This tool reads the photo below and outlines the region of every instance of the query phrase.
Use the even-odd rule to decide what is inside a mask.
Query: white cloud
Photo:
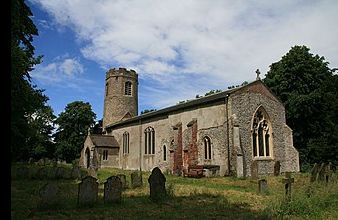
[[[216,0],[212,1],[150,0],[105,0],[98,1],[84,0],[61,0],[57,1],[41,0],[30,0],[34,3],[38,4],[54,17],[56,23],[62,26],[70,27],[75,33],[78,40],[82,41],[81,53],[87,58],[96,61],[107,69],[114,65],[136,69],[141,77],[149,77],[162,83],[166,80],[168,84],[175,82],[175,77],[180,74],[194,74],[195,78],[179,84],[186,87],[198,78],[207,75],[208,80],[199,84],[206,89],[211,84],[236,84],[246,81],[255,80],[255,71],[258,67],[264,75],[270,64],[279,60],[292,46],[305,44],[310,48],[312,53],[322,55],[331,63],[331,67],[338,67],[338,29],[336,23],[338,19],[338,1],[334,0],[312,1],[302,0],[272,1],[268,0],[256,1],[232,1]],[[175,85],[170,93],[177,92],[179,88]]]
[[[90,81],[85,79],[80,76],[84,71],[84,67],[77,58],[69,58],[69,55],[65,54],[67,55],[56,57],[52,63],[46,64],[43,63],[36,66],[35,68],[30,74],[33,80],[37,80],[43,84],[50,84],[63,87],[67,87],[71,88],[80,89],[83,83],[90,83]]]

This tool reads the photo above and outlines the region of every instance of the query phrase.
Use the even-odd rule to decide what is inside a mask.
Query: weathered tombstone
[[[91,176],[87,176],[82,179],[78,186],[78,202],[77,200],[78,205],[91,205],[97,201],[98,193],[98,184],[97,179]]]
[[[318,174],[318,178],[316,178],[320,181],[324,181],[325,179],[326,165],[325,163],[322,163],[319,170]]]
[[[290,172],[286,172],[285,174],[285,178],[283,178],[283,182],[285,185],[285,195],[287,200],[290,200],[291,198],[291,187],[293,182],[294,184],[294,178],[291,178],[291,174]]]
[[[135,171],[131,173],[131,184],[132,188],[134,188],[142,186],[142,176],[141,172],[137,171]]]
[[[276,161],[274,165],[274,176],[279,176],[280,174],[280,170],[281,164],[280,166],[280,161]]]
[[[42,158],[38,160],[37,164],[40,166],[44,166],[45,164],[44,158],[43,160]]]
[[[91,177],[97,178],[97,173],[96,169],[95,169],[92,167],[91,167],[86,171],[88,171],[88,175],[93,176]]]
[[[66,173],[66,169],[63,167],[57,167],[55,171],[55,178],[58,179],[63,179],[65,177]]]
[[[268,191],[268,187],[267,180],[265,179],[261,179],[259,180],[258,181],[258,190],[260,194],[266,194]]]
[[[311,170],[311,173],[310,182],[312,182],[316,181],[319,168],[319,166],[316,162]]]
[[[164,198],[165,198],[166,194],[165,184],[166,180],[166,178],[158,167],[155,167],[152,171],[152,172],[148,179],[148,182],[150,186],[150,198],[154,201],[160,200]]]
[[[108,178],[104,184],[104,203],[119,203],[121,202],[122,188],[122,183],[119,177],[115,176],[112,176]]]
[[[34,159],[33,158],[29,158],[28,163],[29,165],[30,163],[30,165],[34,163]]]
[[[332,164],[330,161],[326,167],[325,174],[324,172],[325,180],[325,181],[327,185],[330,180],[332,175]]]
[[[71,172],[71,177],[74,179],[81,179],[82,175],[81,177],[81,171],[79,167],[73,167],[72,171]]]
[[[255,160],[254,160],[251,165],[251,178],[253,179],[257,179],[258,177],[258,162]]]
[[[57,201],[57,197],[59,193],[59,187],[54,183],[47,183],[42,187],[41,187],[39,191],[40,201],[40,206],[46,206],[55,204]]]
[[[127,177],[123,174],[118,174],[117,176],[119,177],[122,183],[122,189],[127,189],[128,188],[128,184],[126,178]]]

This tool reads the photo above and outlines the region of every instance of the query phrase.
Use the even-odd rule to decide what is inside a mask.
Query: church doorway
[[[88,148],[87,148],[85,153],[86,167],[87,168],[89,168],[90,164],[90,152]]]

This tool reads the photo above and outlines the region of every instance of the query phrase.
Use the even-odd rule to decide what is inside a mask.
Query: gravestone
[[[128,188],[128,184],[126,179],[126,175],[122,174],[118,174],[117,176],[119,177],[122,183],[122,189],[127,189]]]
[[[45,164],[44,158],[43,160],[42,158],[38,160],[37,165],[42,166],[46,165]]]
[[[268,192],[268,187],[267,180],[265,179],[261,179],[259,180],[258,181],[258,190],[260,194],[264,194]]]
[[[319,166],[316,162],[311,170],[310,182],[313,182],[317,180],[317,175],[319,170]]]
[[[318,178],[316,178],[320,181],[324,181],[325,179],[326,165],[325,163],[322,163],[318,172]]]
[[[28,161],[28,164],[31,164],[29,165],[34,164],[34,159],[30,157]]]
[[[165,184],[166,180],[166,178],[158,167],[155,167],[152,171],[152,172],[148,179],[148,182],[150,186],[150,198],[154,201],[156,201],[165,198],[166,194]]]
[[[276,161],[274,165],[274,176],[279,176],[280,174],[280,170],[281,164],[280,166],[280,161]]]
[[[57,203],[57,197],[59,193],[59,187],[54,183],[47,183],[39,189],[40,202],[40,206],[45,206],[52,205],[56,203]]]
[[[58,179],[63,179],[66,175],[66,169],[63,167],[57,167],[55,170],[55,178]]]
[[[122,188],[122,183],[119,177],[115,176],[112,176],[108,178],[104,184],[104,203],[119,203],[121,202]]]
[[[141,187],[142,185],[142,176],[141,172],[137,171],[135,171],[131,173],[131,184],[132,188]]]
[[[73,167],[72,171],[71,172],[71,177],[74,179],[81,179],[82,175],[81,177],[81,171],[79,167]]]
[[[332,172],[332,164],[330,161],[326,167],[326,169],[324,175],[325,181],[327,185],[328,183],[331,179],[333,170]]]
[[[97,178],[97,170],[95,168],[91,167],[86,171],[88,171],[88,175],[93,176],[91,177]]]
[[[283,182],[285,185],[285,196],[287,200],[290,200],[291,198],[291,188],[293,182],[294,184],[294,178],[291,178],[291,174],[290,172],[286,172],[285,174],[285,178],[283,178]]]
[[[87,176],[82,179],[78,186],[78,199],[77,201],[78,205],[90,205],[94,204],[97,200],[98,196],[98,184],[97,179],[91,176]]]
[[[258,177],[258,162],[255,160],[254,160],[251,165],[251,178],[253,179],[257,179]]]

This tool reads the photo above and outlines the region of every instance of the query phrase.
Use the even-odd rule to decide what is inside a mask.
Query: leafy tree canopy
[[[45,107],[48,97],[43,94],[43,90],[35,88],[37,87],[31,84],[29,72],[33,69],[34,65],[41,63],[41,56],[37,57],[34,57],[34,51],[35,49],[32,43],[34,35],[38,35],[38,30],[30,18],[33,15],[30,9],[23,0],[12,0],[11,3],[11,160],[27,160],[31,153],[32,148],[31,144],[33,139],[31,135],[39,132],[35,124],[31,120],[32,116]],[[42,139],[48,139],[48,135]]]
[[[141,110],[141,115],[151,112],[156,111],[156,109],[146,109],[142,111]]]
[[[88,102],[86,103],[79,101],[75,101],[70,103],[65,107],[65,111],[61,113],[55,121],[58,126],[58,128],[55,134],[56,149],[56,153],[59,158],[65,160],[69,162],[80,157],[80,153],[83,147],[83,144],[88,133],[88,129],[89,129],[95,124],[96,114],[92,110],[91,106]]]
[[[285,103],[287,124],[293,129],[294,139],[294,144],[300,152],[301,163],[305,164],[309,163],[329,161],[338,163],[338,119],[338,88],[338,78],[329,67],[323,56],[310,54],[310,49],[305,46],[293,46],[290,50],[281,60],[270,65],[270,69],[266,75],[264,83]]]

